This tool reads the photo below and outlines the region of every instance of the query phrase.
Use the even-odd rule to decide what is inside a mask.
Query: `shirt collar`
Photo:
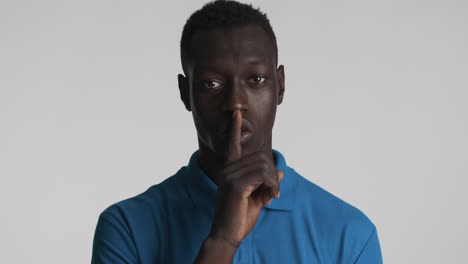
[[[181,173],[180,178],[181,182],[185,187],[194,206],[208,208],[215,208],[218,186],[200,169],[199,162],[199,150],[196,150],[191,156],[188,164]],[[284,172],[284,177],[280,184],[280,198],[277,199],[273,198],[271,204],[265,207],[270,209],[283,210],[293,210],[295,205],[296,195],[295,191],[296,179],[294,174],[291,169],[287,166],[285,158],[278,150],[272,149],[272,152],[276,160],[275,168]]]

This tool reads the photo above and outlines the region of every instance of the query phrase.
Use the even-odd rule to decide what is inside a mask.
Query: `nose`
[[[222,104],[222,111],[225,112],[231,116],[234,111],[238,109],[243,114],[248,111],[248,97],[246,89],[239,80],[234,80],[228,83],[230,84],[226,88],[227,92],[225,94],[224,100]]]

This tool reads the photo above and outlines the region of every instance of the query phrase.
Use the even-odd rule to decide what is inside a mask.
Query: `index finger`
[[[241,159],[242,155],[241,138],[242,114],[240,110],[236,109],[233,114],[233,119],[230,130],[228,144],[225,155],[225,165],[232,163],[233,161]]]

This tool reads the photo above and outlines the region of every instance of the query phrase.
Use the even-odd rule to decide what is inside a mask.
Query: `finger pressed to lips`
[[[242,158],[242,148],[241,144],[242,136],[242,113],[237,108],[233,113],[232,125],[231,126],[229,132],[228,144],[226,152],[225,164],[229,164],[233,162]],[[276,188],[269,187],[268,190],[263,191],[264,201],[270,204],[272,198],[279,198],[280,193],[279,190],[279,183],[284,176],[283,172],[279,170],[275,170],[276,176],[277,176],[275,180],[278,181],[274,184]],[[270,197],[270,199],[266,198]]]
[[[242,152],[241,143],[241,132],[242,120],[242,116],[241,112],[236,109],[233,114],[233,117],[231,129],[229,135],[229,139],[226,156],[226,164],[228,164],[236,160],[240,160],[242,155],[241,150]]]

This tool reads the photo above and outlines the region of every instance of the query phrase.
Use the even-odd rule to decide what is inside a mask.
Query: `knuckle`
[[[245,186],[241,180],[240,179],[237,179],[229,181],[228,186],[227,184],[227,189],[232,193],[240,193],[244,191],[245,187]]]
[[[262,178],[263,178],[265,183],[269,185],[272,185],[273,182],[270,176],[270,174],[268,170],[264,169],[262,169],[261,172]]]
[[[238,181],[237,181],[233,179],[226,179],[225,182],[225,186],[226,188],[231,190],[232,189],[236,188],[238,184]]]
[[[229,183],[231,180],[231,178],[229,174],[223,173],[222,173],[220,177],[220,185],[229,185]]]
[[[258,151],[254,153],[253,158],[255,158],[257,160],[266,160],[267,156],[266,155],[263,151]]]
[[[264,161],[260,162],[259,167],[260,165],[260,168],[265,170],[269,169],[269,165],[268,162],[263,160]]]

